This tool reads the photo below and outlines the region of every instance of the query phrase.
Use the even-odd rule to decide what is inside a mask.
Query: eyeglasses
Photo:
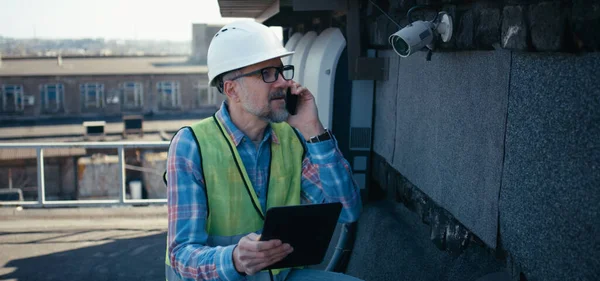
[[[262,78],[265,83],[272,83],[278,80],[280,74],[282,75],[283,79],[287,81],[292,79],[294,75],[294,65],[286,65],[279,67],[270,66],[272,67],[267,67],[254,71],[234,77],[234,78],[230,79],[231,81],[235,80],[239,78],[261,74]]]

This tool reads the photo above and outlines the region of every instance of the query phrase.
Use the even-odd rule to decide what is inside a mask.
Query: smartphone
[[[295,115],[297,107],[299,95],[295,95],[291,94],[291,88],[289,88],[287,89],[286,98],[286,108],[288,112],[292,115]]]

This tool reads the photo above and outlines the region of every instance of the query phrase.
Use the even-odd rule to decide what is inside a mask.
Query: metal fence
[[[135,204],[166,204],[167,199],[126,199],[125,152],[125,148],[166,148],[170,145],[168,141],[139,142],[131,141],[125,142],[80,142],[58,143],[0,143],[0,149],[37,149],[37,177],[38,201],[0,201],[0,206],[56,207],[91,206],[132,205]],[[119,167],[119,172],[118,174],[120,185],[119,199],[93,200],[58,200],[46,201],[45,196],[44,152],[45,149],[50,149],[52,148],[85,148],[108,149],[117,149],[118,153]]]

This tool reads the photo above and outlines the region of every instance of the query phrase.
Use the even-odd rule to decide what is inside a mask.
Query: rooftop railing
[[[85,206],[102,206],[123,205],[146,204],[166,204],[167,199],[130,199],[126,198],[125,153],[125,148],[168,148],[170,142],[166,141],[155,141],[151,142],[147,141],[127,141],[125,142],[78,142],[56,143],[0,143],[0,149],[36,149],[37,153],[37,188],[38,194],[37,201],[0,201],[0,206],[16,206],[39,207],[62,207]],[[120,185],[120,190],[118,199],[87,200],[46,200],[45,185],[44,158],[44,150],[54,148],[84,148],[107,149],[117,149],[119,170],[118,176]]]

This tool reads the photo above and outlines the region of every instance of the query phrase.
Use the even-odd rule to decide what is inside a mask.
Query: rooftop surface
[[[167,224],[167,206],[148,206],[141,207],[79,208],[57,209],[32,209],[0,208],[0,280],[99,280],[164,280],[164,265]],[[439,250],[429,239],[429,227],[425,225],[413,214],[400,205],[388,203],[371,204],[366,207],[358,223],[358,230],[347,273],[363,280],[425,280],[448,281],[468,280],[481,281],[481,277],[487,274],[500,271],[501,264],[476,246],[469,248],[470,254],[457,256]],[[338,237],[334,235],[331,246],[336,244]],[[324,264],[330,259],[327,255]]]
[[[95,57],[93,58],[64,58],[60,59],[37,58],[25,59],[3,60],[0,65],[0,77],[19,76],[44,76],[67,75],[122,75],[145,74],[174,74],[191,73],[200,74],[207,73],[209,69],[204,65],[189,63],[187,57]]]
[[[73,135],[82,137],[85,132],[85,129],[82,124],[63,124],[61,125],[43,126],[45,125],[35,126],[7,127],[0,127],[0,142],[13,142],[17,140],[21,141],[26,139],[60,137],[68,137],[72,140]],[[148,120],[144,120],[143,127],[144,133],[151,132],[174,132],[183,127],[199,121],[199,119],[186,119],[182,120],[156,120],[152,121]],[[123,122],[107,122],[105,126],[105,132],[107,135],[116,134],[122,134],[124,127]],[[31,140],[36,142],[41,140]]]
[[[166,244],[167,220],[167,206],[144,206],[146,207],[68,208],[34,209],[0,208],[0,280],[14,281],[23,280],[88,280],[92,281],[109,280],[164,280],[164,264]],[[311,268],[324,268],[330,256],[327,256],[323,264]],[[335,240],[330,246],[335,245]]]
[[[14,208],[0,208],[0,280],[16,281],[21,280],[164,280],[164,264],[167,222],[166,206],[146,207],[81,208],[59,209],[26,209],[20,211]]]

